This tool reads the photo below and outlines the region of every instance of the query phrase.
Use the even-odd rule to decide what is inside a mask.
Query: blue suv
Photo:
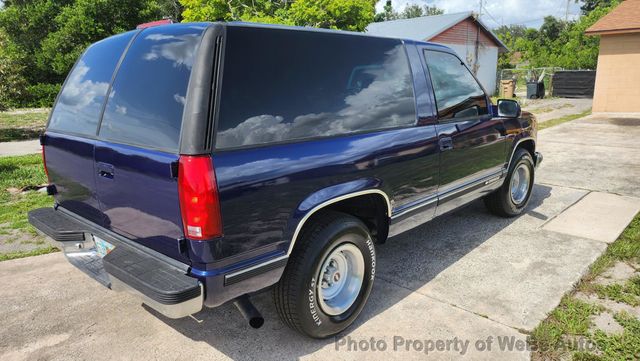
[[[522,213],[529,200],[540,155],[536,150],[537,121],[511,100],[500,100],[495,107],[473,74],[453,51],[440,45],[347,32],[242,23],[186,23],[145,28],[116,35],[91,45],[74,65],[57,99],[41,141],[54,207],[31,210],[28,220],[62,249],[68,261],[108,287],[134,292],[150,307],[171,318],[182,317],[233,301],[254,328],[264,321],[249,299],[252,294],[271,288],[275,305],[284,323],[311,337],[326,338],[347,328],[360,313],[370,295],[376,272],[376,248],[388,239],[481,197],[496,215],[511,217]]]

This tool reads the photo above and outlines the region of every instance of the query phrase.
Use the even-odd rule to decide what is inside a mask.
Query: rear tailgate
[[[95,149],[95,165],[97,172],[97,191],[107,228],[145,246],[186,263],[189,259],[185,252],[181,252],[179,241],[183,236],[176,172],[179,158],[179,146],[182,121],[192,67],[206,24],[178,24],[144,29],[134,40],[127,52],[115,76],[102,120]]]

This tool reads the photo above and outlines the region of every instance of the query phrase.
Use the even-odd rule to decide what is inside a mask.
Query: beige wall
[[[593,108],[593,112],[640,112],[640,33],[633,34],[603,35],[600,42],[600,52],[598,60]]]

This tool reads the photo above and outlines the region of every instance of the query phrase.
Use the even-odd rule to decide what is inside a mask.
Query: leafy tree
[[[374,18],[375,0],[278,0],[274,1],[260,0],[180,0],[184,8],[183,17],[184,21],[225,20],[229,21],[233,20],[254,21],[316,27],[358,31],[362,31]]]
[[[540,36],[544,37],[549,41],[555,41],[560,35],[563,31],[567,29],[568,23],[552,16],[546,16],[542,25],[539,31]]]
[[[392,2],[391,0],[387,0],[383,8],[383,12],[379,13],[375,15],[374,20],[376,22],[388,21],[395,20],[400,18],[400,16],[393,8]]]
[[[64,7],[54,20],[57,29],[49,33],[41,43],[41,52],[37,54],[37,58],[42,67],[50,67],[59,79],[63,78],[86,47],[96,41],[112,35],[134,29],[136,25],[147,21],[162,18],[159,7],[155,3],[151,3],[144,0],[76,0],[74,4]]]
[[[582,16],[579,20],[567,23],[553,18],[546,18],[540,30],[527,29],[524,35],[511,40],[511,50],[521,53],[524,60],[528,61],[532,67],[548,67],[552,66],[570,69],[596,69],[599,49],[599,37],[588,36],[584,35],[585,30],[613,9],[621,1],[617,0],[611,0],[611,4],[607,7],[601,6],[597,7],[586,15]]]
[[[0,31],[4,31],[11,46],[2,49],[4,53],[12,52],[12,58],[19,76],[26,81],[26,89],[18,101],[26,101],[35,104],[44,104],[48,103],[79,55],[89,44],[114,34],[133,29],[140,23],[160,19],[164,16],[174,16],[180,13],[179,3],[174,0],[8,0],[4,2],[4,8],[0,8]],[[17,97],[16,91],[12,97]]]
[[[493,28],[493,33],[501,39],[505,44],[509,45],[507,39],[514,39],[523,37],[527,31],[526,27],[522,25],[503,25],[499,27],[494,29]]]
[[[179,0],[158,0],[154,1],[149,1],[147,7],[147,12],[150,13],[144,16],[151,16],[155,14],[159,14],[163,17],[167,17],[175,21],[182,21],[182,16],[183,8]]]
[[[527,28],[521,25],[504,25],[492,30],[496,35],[507,47],[511,51],[499,54],[498,63],[498,69],[504,69],[513,68],[513,65],[511,64],[514,51],[513,51],[516,47],[516,40],[524,37],[527,31]]]
[[[421,6],[417,4],[413,4],[411,5],[407,5],[400,16],[402,18],[406,19],[419,17],[426,16],[441,15],[445,11],[435,6],[429,6],[427,5]]]
[[[270,23],[274,22],[274,20],[284,20],[286,16],[289,5],[292,1],[282,0],[267,1],[265,0],[179,0],[184,10],[182,14],[184,21],[226,21],[256,19],[261,18]]]
[[[367,25],[373,21],[375,9],[375,1],[357,0],[295,0],[289,10],[289,18],[297,25],[309,26],[357,31],[364,31]]]
[[[42,41],[52,32],[56,30],[56,24],[53,20],[64,7],[70,4],[72,0],[25,0],[21,1],[5,1],[5,7],[0,13],[0,29],[4,30],[11,43],[15,45],[14,50],[21,55],[18,57],[23,69],[30,69],[23,74],[29,83],[48,82],[59,82],[61,78],[51,72],[46,65],[38,62],[37,56],[40,52]]]
[[[19,61],[17,53],[15,50],[15,45],[11,43],[6,33],[0,30],[0,79],[3,79],[0,82],[0,110],[4,110],[7,108],[15,105],[17,100],[23,98],[26,86],[26,81],[21,75],[23,68]]]
[[[400,14],[396,12],[393,8],[391,0],[387,0],[384,7],[383,12],[375,14],[374,21],[377,22],[388,21],[392,20],[403,19],[407,19],[425,16],[441,15],[445,11],[435,6],[429,6],[427,5],[421,6],[417,4],[408,4]]]
[[[604,8],[610,7],[613,3],[614,5],[615,0],[576,0],[576,3],[583,2],[581,9],[583,15],[587,15],[594,10],[599,7]]]

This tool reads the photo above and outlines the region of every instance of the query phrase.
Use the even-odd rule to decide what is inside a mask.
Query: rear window
[[[68,77],[64,87],[61,92],[50,119],[48,129],[78,134],[95,136],[100,115],[114,70],[124,50],[135,33],[129,32],[105,39],[90,46],[76,64]]]
[[[206,25],[195,24],[173,25],[169,34],[165,27],[146,28],[135,40],[128,51],[114,81],[100,129],[100,138],[117,142],[170,151],[177,151],[186,93],[193,62],[201,37]]]
[[[222,91],[216,143],[218,149],[341,134],[413,125],[416,119],[411,74],[403,45],[399,40],[316,32],[229,26],[227,33]]]

